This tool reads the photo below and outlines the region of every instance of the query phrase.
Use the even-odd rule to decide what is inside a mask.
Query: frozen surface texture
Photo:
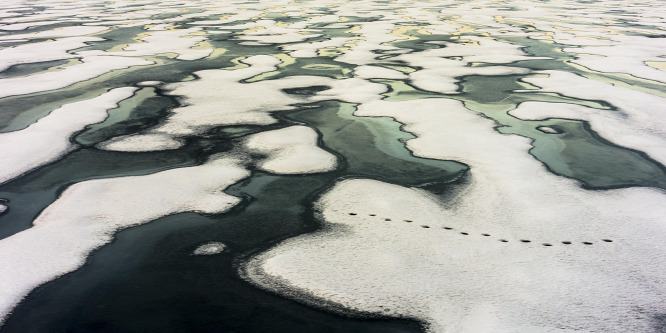
[[[85,181],[71,186],[51,205],[36,218],[33,227],[4,239],[0,243],[0,265],[5,268],[0,273],[0,315],[4,317],[28,292],[39,285],[76,269],[82,265],[90,252],[111,241],[116,231],[149,222],[163,216],[183,212],[197,212],[217,215],[236,205],[240,199],[221,192],[227,187],[248,176],[248,172],[239,161],[228,157],[217,157],[200,166],[169,170],[149,175]]]
[[[189,318],[166,328],[148,320],[143,328],[122,326],[112,308],[95,320],[35,301],[68,282],[57,277],[79,270],[93,294],[103,282],[122,286],[111,272],[124,272],[157,288],[151,294],[176,299],[201,299],[200,304],[227,304],[229,318],[246,318],[242,308],[210,293],[189,294],[199,282],[175,286],[157,277],[164,262],[220,273],[215,282],[247,279],[235,293],[261,296],[260,288],[310,306],[362,316],[398,317],[416,320],[433,332],[645,332],[666,330],[666,229],[666,8],[659,0],[631,1],[361,0],[192,1],[10,0],[0,3],[0,316],[6,327],[70,327],[81,332],[100,323],[125,331],[193,331],[205,326],[193,306],[174,307],[151,318]],[[137,263],[103,268],[89,256],[113,255],[129,249],[154,253]],[[145,236],[181,241],[174,253],[156,250],[161,239],[128,245],[112,241],[120,229],[132,238],[154,226]],[[283,313],[301,313],[291,301],[253,315],[287,320]],[[71,309],[92,309],[90,298],[108,304],[106,295],[76,296]],[[132,294],[136,309],[155,308],[155,300]],[[250,299],[247,308],[269,304]]]
[[[514,332],[575,330],[594,331],[644,331],[650,328],[651,318],[642,314],[638,307],[649,313],[659,311],[666,294],[666,286],[660,277],[666,272],[666,261],[660,256],[666,250],[664,194],[652,189],[637,188],[599,192],[581,190],[575,182],[552,175],[541,164],[526,153],[530,146],[528,140],[493,132],[493,122],[474,114],[456,101],[437,99],[407,102],[376,102],[363,105],[356,115],[394,117],[418,136],[406,144],[419,156],[463,161],[471,166],[471,174],[466,185],[460,185],[455,196],[444,202],[426,192],[372,180],[348,180],[338,183],[317,202],[317,209],[326,227],[323,231],[289,240],[250,261],[244,268],[245,275],[256,284],[336,309],[350,309],[381,315],[389,314],[424,320],[431,331],[453,332],[506,331]]]
[[[108,110],[116,107],[119,102],[131,96],[135,92],[136,88],[127,87],[115,89],[95,98],[65,105],[53,111],[48,115],[25,129],[7,133],[0,133],[0,153],[3,157],[0,161],[0,183],[3,183],[37,167],[51,162],[61,157],[77,147],[70,142],[70,137],[76,132],[82,130],[86,125],[100,122],[106,118]]]

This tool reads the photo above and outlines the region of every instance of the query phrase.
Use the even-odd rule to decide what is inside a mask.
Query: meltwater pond
[[[666,66],[666,13],[656,0],[634,3],[618,0],[592,2],[363,0],[247,1],[35,1],[13,0],[0,6],[0,323],[0,332],[434,332],[525,331],[658,332],[665,330],[666,274]]]

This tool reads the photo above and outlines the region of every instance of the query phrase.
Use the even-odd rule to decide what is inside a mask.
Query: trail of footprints
[[[575,243],[569,240],[566,240],[559,242],[563,245],[572,245]],[[553,243],[545,242],[540,244],[545,247],[552,247],[557,243]],[[509,239],[501,238],[494,238],[501,242],[505,243],[509,243],[511,241]],[[518,241],[521,243],[533,243],[533,241],[529,239],[519,239]],[[441,228],[450,231],[455,232],[457,231],[455,228],[446,226]],[[582,241],[581,244],[588,246],[595,244],[591,241]],[[482,233],[479,235],[493,239],[492,235],[488,233]],[[462,236],[466,236],[470,235],[470,233],[462,231],[458,231],[460,235]],[[601,239],[602,242],[608,243],[612,243],[614,241],[611,239]],[[349,216],[359,216],[359,214],[350,211]],[[425,229],[429,229],[432,227],[428,225],[422,225],[420,227]],[[406,219],[401,222],[408,223],[413,223],[413,220]],[[384,221],[389,222],[393,221],[392,218],[383,218]],[[378,215],[377,214],[371,213],[367,215],[374,217]]]

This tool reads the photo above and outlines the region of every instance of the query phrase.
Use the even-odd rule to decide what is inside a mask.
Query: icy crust
[[[594,70],[609,73],[617,72],[630,74],[634,76],[662,82],[666,84],[666,72],[650,67],[645,64],[646,61],[665,61],[664,56],[666,56],[666,38],[652,38],[637,36],[613,37],[617,42],[612,45],[596,46],[590,46],[578,48],[565,48],[564,51],[577,53],[599,55],[596,57],[581,57],[574,62]]]
[[[27,94],[63,88],[78,82],[89,80],[114,70],[128,68],[134,66],[149,65],[154,63],[154,62],[139,58],[120,57],[110,56],[92,56],[82,58],[83,63],[71,66],[61,70],[23,77],[14,78],[0,79],[0,98],[11,96]]]
[[[563,118],[584,120],[590,123],[591,128],[605,139],[618,145],[634,149],[645,153],[662,164],[666,166],[666,135],[658,130],[663,129],[665,125],[660,116],[653,118],[654,122],[650,122],[648,118],[643,121],[638,117],[632,115],[626,116],[617,111],[595,109],[571,104],[536,102],[526,102],[508,113],[518,118],[528,120],[538,120],[550,118]]]
[[[377,66],[371,66],[357,66],[354,71],[355,76],[364,79],[396,79],[400,80],[409,78],[406,74],[395,70],[383,67]]]
[[[498,133],[493,130],[495,123],[466,110],[460,102],[440,98],[400,102],[377,101],[361,105],[356,116],[390,116],[405,124],[405,129],[417,136],[406,144],[418,156],[461,161],[470,165],[471,171],[463,185],[453,185],[454,197],[444,202],[423,191],[372,180],[356,179],[341,181],[319,199],[314,208],[325,225],[322,231],[287,240],[270,250],[251,258],[241,269],[243,275],[257,285],[317,306],[338,310],[414,318],[425,322],[430,332],[637,332],[650,330],[654,314],[662,313],[666,292],[666,262],[662,255],[666,248],[666,194],[649,188],[635,188],[600,192],[583,190],[574,181],[553,175],[527,153],[531,146],[527,139]]]
[[[119,102],[132,96],[137,89],[132,87],[124,87],[115,89],[91,99],[65,105],[55,110],[35,123],[22,130],[0,134],[0,184],[5,182],[40,166],[55,161],[76,147],[68,140],[73,134],[81,130],[87,125],[103,121],[107,116],[107,111],[117,106]]]
[[[224,252],[227,248],[227,247],[224,243],[218,242],[211,242],[200,246],[194,251],[193,250],[193,255],[211,255],[218,254]]]
[[[205,36],[195,35],[201,32],[201,28],[191,28],[189,29],[157,31],[149,31],[147,36],[141,38],[140,43],[131,44],[126,47],[120,52],[92,51],[83,51],[78,54],[87,56],[92,55],[127,56],[138,57],[155,55],[167,53],[178,53],[176,59],[183,60],[196,60],[204,58],[210,55],[214,49],[193,49],[193,47],[206,40]]]
[[[334,170],[337,164],[337,160],[336,156],[322,149],[317,146],[318,134],[312,129],[306,126],[292,126],[286,128],[263,132],[253,135],[245,141],[245,146],[250,153],[267,155],[268,156],[257,164],[258,168],[269,172],[281,174],[293,174],[323,172]]]
[[[65,27],[51,30],[42,31],[34,33],[22,34],[16,34],[5,36],[0,36],[0,40],[29,39],[27,40],[34,39],[48,38],[61,37],[70,37],[85,36],[100,33],[110,29],[107,27],[98,27],[76,26],[69,27]]]
[[[413,85],[420,89],[447,94],[453,94],[458,92],[459,77],[470,75],[494,76],[499,75],[524,74],[529,73],[529,69],[505,66],[496,66],[470,67],[470,63],[481,62],[493,64],[509,63],[524,60],[544,58],[526,56],[520,49],[520,46],[496,41],[491,39],[471,36],[466,36],[465,39],[476,44],[472,45],[463,45],[446,42],[438,42],[443,48],[433,49],[398,56],[396,59],[404,61],[412,66],[424,68],[408,75]],[[460,59],[451,59],[456,56]]]
[[[609,83],[592,80],[570,73],[558,71],[546,71],[548,78],[526,78],[522,80],[540,87],[544,91],[557,93],[581,99],[604,101],[610,103],[619,110],[600,110],[574,105],[537,102],[525,102],[509,113],[521,119],[540,119],[552,117],[577,119],[589,121],[592,128],[606,139],[619,145],[645,152],[663,165],[666,165],[666,119],[664,115],[666,111],[666,99],[661,97],[613,85]]]
[[[71,186],[36,218],[33,227],[0,241],[0,293],[0,318],[4,318],[16,304],[34,288],[82,266],[87,256],[94,250],[112,241],[114,233],[123,229],[152,221],[163,216],[184,212],[196,212],[208,214],[223,213],[240,202],[239,198],[222,193],[224,189],[249,175],[242,162],[232,157],[217,156],[202,165],[165,171],[149,175],[84,181]]]
[[[118,137],[98,145],[100,149],[119,151],[142,151],[176,149],[182,147],[182,139],[189,136],[198,136],[215,127],[234,125],[269,125],[278,122],[271,114],[279,111],[294,110],[294,104],[333,99],[354,103],[361,103],[382,98],[380,94],[387,91],[386,86],[358,78],[353,78],[336,80],[317,76],[293,76],[280,79],[245,83],[241,82],[264,73],[276,70],[281,61],[276,57],[264,55],[257,55],[242,60],[248,67],[232,70],[207,70],[196,72],[197,80],[165,85],[165,89],[169,90],[168,94],[181,97],[184,106],[174,109],[162,124],[141,133]],[[331,87],[311,97],[296,96],[283,93],[283,89],[314,86],[323,85]]]
[[[58,60],[74,58],[75,56],[66,51],[86,46],[86,42],[97,41],[101,41],[101,38],[83,37],[73,37],[71,38],[64,38],[54,41],[39,43],[26,44],[0,50],[0,71],[3,71],[14,65]]]

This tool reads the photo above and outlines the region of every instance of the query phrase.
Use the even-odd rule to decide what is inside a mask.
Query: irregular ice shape
[[[493,131],[495,123],[465,109],[460,102],[440,98],[400,102],[376,101],[362,105],[356,114],[363,116],[390,116],[405,124],[404,128],[418,136],[406,144],[417,156],[441,159],[454,159],[471,165],[471,174],[464,185],[453,185],[454,197],[444,202],[426,192],[372,180],[346,180],[339,183],[318,201],[315,208],[327,227],[321,231],[287,240],[276,247],[251,259],[242,268],[243,275],[257,285],[320,307],[413,318],[426,322],[431,332],[519,332],[598,331],[611,332],[650,331],[654,314],[662,312],[666,294],[666,262],[662,255],[666,248],[666,194],[645,187],[600,192],[583,190],[574,181],[553,175],[527,153],[531,147],[528,139]],[[560,241],[574,241],[570,246]]]
[[[12,66],[18,64],[32,63],[74,58],[76,56],[66,51],[86,46],[86,42],[95,41],[101,41],[101,38],[81,37],[73,37],[71,38],[64,38],[54,41],[39,43],[25,44],[10,48],[0,49],[0,71],[3,71]]]
[[[69,137],[82,129],[87,125],[103,121],[107,116],[107,111],[117,106],[119,102],[132,96],[137,89],[132,87],[114,89],[106,93],[94,98],[64,105],[39,120],[35,123],[22,130],[0,134],[0,184],[5,182],[40,166],[55,161],[76,147],[70,142]]]
[[[540,111],[535,110],[535,106],[547,106],[543,104],[528,103],[511,112],[514,116],[529,118],[552,116],[588,120],[594,129],[606,138],[620,145],[643,151],[666,166],[666,119],[663,115],[666,111],[666,99],[646,93],[616,86],[609,83],[592,80],[570,73],[558,71],[544,71],[550,75],[546,78],[524,78],[525,81],[540,87],[543,91],[556,92],[564,95],[582,99],[604,101],[617,107],[619,111],[607,111],[562,104],[552,104]]]
[[[58,37],[68,37],[85,36],[100,33],[110,29],[108,27],[100,26],[95,27],[83,26],[72,26],[70,27],[66,27],[26,34],[17,34],[4,36],[0,36],[0,40],[27,39],[49,38]]]
[[[191,49],[199,43],[206,40],[205,36],[194,35],[192,34],[200,32],[200,28],[185,29],[161,31],[150,32],[148,36],[141,38],[142,43],[131,44],[119,52],[93,51],[84,51],[79,53],[86,56],[95,55],[124,56],[134,56],[138,57],[143,56],[156,55],[164,53],[178,53],[176,59],[183,60],[195,60],[204,58],[210,55],[214,51],[211,49]]]
[[[211,242],[200,246],[192,253],[195,255],[212,255],[221,253],[225,251],[227,247],[224,243],[218,242]]]
[[[367,66],[357,66],[354,71],[355,75],[360,78],[367,79],[371,79],[375,78],[382,79],[405,79],[409,77],[401,72],[391,69],[383,67],[377,66]]]
[[[73,84],[91,79],[114,70],[128,68],[133,66],[137,66],[153,64],[152,61],[137,58],[106,56],[92,56],[82,58],[83,63],[67,67],[62,70],[33,75],[24,77],[0,79],[0,98],[11,96],[28,94],[62,88]]]
[[[422,69],[409,74],[409,77],[412,81],[413,85],[421,89],[436,92],[450,94],[458,92],[458,77],[472,75],[500,75],[523,74],[529,73],[529,69],[506,66],[494,66],[470,67],[469,63],[479,61],[494,63],[507,63],[515,61],[538,58],[524,55],[518,46],[480,38],[470,38],[480,45],[464,45],[443,42],[444,48],[427,50],[415,53],[401,55],[395,58],[404,61],[411,65]],[[461,60],[448,59],[444,57],[461,57]]]
[[[167,134],[161,133],[143,133],[141,134],[133,134],[116,137],[96,145],[96,148],[103,150],[113,151],[136,152],[140,152],[157,151],[178,149],[183,146],[184,142],[180,140],[178,140]]]
[[[258,133],[251,136],[245,143],[245,147],[252,153],[263,154],[268,156],[257,164],[259,168],[266,171],[279,174],[294,174],[311,173],[331,171],[335,169],[337,160],[336,156],[322,149],[317,146],[318,134],[312,129],[306,126],[291,126],[286,128]]]
[[[328,39],[324,41],[309,43],[295,44],[286,45],[281,47],[282,49],[292,51],[288,54],[295,58],[314,58],[318,56],[318,50],[324,50],[330,48],[339,48],[350,41],[352,38],[338,37],[334,37]]]
[[[651,38],[639,36],[624,36],[613,38],[617,41],[613,45],[601,46],[595,46],[579,48],[565,48],[564,52],[574,52],[578,53],[599,55],[604,57],[581,57],[572,61],[594,70],[605,72],[620,72],[629,74],[639,77],[658,81],[666,83],[666,72],[650,67],[645,64],[646,61],[664,61],[666,45],[666,39],[662,38]]]
[[[626,116],[619,111],[595,109],[571,104],[538,102],[524,102],[508,113],[520,119],[535,120],[550,118],[562,118],[583,120],[589,122],[592,129],[604,138],[618,145],[644,152],[662,164],[666,166],[666,135],[656,131],[664,125],[659,123],[660,118],[655,114],[655,122],[641,121],[640,117]]]
[[[217,214],[225,212],[240,202],[239,198],[223,193],[224,189],[250,175],[242,166],[242,162],[231,157],[217,156],[202,165],[159,172],[149,175],[91,180],[75,184],[66,189],[60,197],[37,217],[33,227],[4,239],[0,240],[0,295],[0,318],[4,318],[14,306],[34,288],[59,276],[75,270],[83,265],[88,255],[94,250],[111,241],[114,233],[120,230],[152,221],[163,216],[185,212],[196,212],[210,214]]]

